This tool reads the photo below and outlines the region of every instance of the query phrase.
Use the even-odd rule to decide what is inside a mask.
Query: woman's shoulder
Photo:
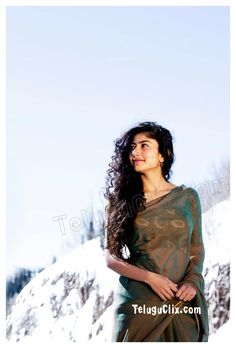
[[[192,186],[187,186],[184,184],[180,185],[184,188],[182,189],[186,191],[184,192],[189,192],[194,194],[198,194],[198,191]]]
[[[200,203],[200,197],[198,192],[197,189],[191,186],[182,185],[183,187],[183,192],[185,192],[187,196],[191,201]]]

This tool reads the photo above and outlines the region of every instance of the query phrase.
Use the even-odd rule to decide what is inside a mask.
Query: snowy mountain
[[[119,275],[107,268],[105,264],[103,251],[100,246],[99,238],[88,241],[75,249],[67,255],[37,275],[19,294],[7,317],[7,339],[11,342],[27,342],[31,343],[48,342],[109,342],[112,324],[112,317],[114,293],[118,284]],[[230,231],[229,218],[229,201],[223,201],[203,214],[203,225],[206,256],[204,267],[204,271],[206,282],[206,295],[209,306],[210,332],[215,333],[219,327],[229,319],[229,248],[230,242],[229,235]]]
[[[206,251],[204,266],[205,268],[213,265],[217,263],[221,264],[225,264],[230,262],[230,256],[231,232],[232,226],[230,223],[230,203],[227,199],[217,204],[203,214],[202,222],[204,243]]]
[[[222,201],[203,214],[203,225],[205,252],[206,252],[203,272],[206,284],[205,289],[205,293],[208,305],[209,321],[209,325],[210,333],[215,333],[223,324],[229,320],[230,298],[230,256],[231,234],[230,213],[230,201]]]
[[[117,282],[118,275],[113,272],[106,267],[102,249],[100,248],[99,239],[94,239],[83,244],[36,276],[20,293],[7,319],[7,336],[12,341],[22,341],[32,336],[32,339],[38,342],[43,337],[58,341],[85,342],[96,337],[105,324],[108,328],[107,333],[109,333],[110,318],[108,319],[111,308],[107,309],[113,303],[113,296],[114,286]],[[103,332],[100,336],[107,340]]]

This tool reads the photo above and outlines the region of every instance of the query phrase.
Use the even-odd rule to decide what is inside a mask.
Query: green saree
[[[129,248],[130,253],[137,256],[135,265],[167,277],[176,284],[189,283],[195,287],[197,294],[191,301],[182,301],[177,298],[163,301],[146,283],[133,280],[120,275],[117,291],[115,295],[115,306],[112,337],[112,342],[208,342],[208,319],[207,306],[204,294],[204,282],[202,271],[205,252],[202,237],[202,221],[200,200],[197,191],[184,185],[179,185],[166,194],[146,203],[144,210],[138,212],[134,222],[134,229]],[[198,313],[193,312],[198,310]]]

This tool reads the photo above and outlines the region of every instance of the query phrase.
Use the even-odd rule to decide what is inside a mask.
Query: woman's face
[[[142,172],[146,172],[152,170],[160,170],[160,163],[164,160],[163,156],[159,152],[159,147],[158,142],[154,139],[148,138],[145,133],[139,133],[134,136],[131,146],[129,157],[132,166],[134,167],[135,171],[142,173]]]

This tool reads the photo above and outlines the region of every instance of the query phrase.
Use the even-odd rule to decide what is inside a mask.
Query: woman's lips
[[[142,160],[135,160],[134,163],[135,165],[140,163],[144,161]]]

